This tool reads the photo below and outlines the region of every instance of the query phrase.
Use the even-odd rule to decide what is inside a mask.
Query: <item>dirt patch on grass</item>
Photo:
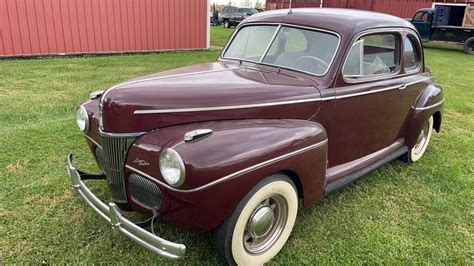
[[[6,168],[6,173],[11,174],[19,174],[23,173],[26,168],[26,164],[27,165],[29,161],[28,160],[24,161],[18,160],[16,163],[8,165]]]

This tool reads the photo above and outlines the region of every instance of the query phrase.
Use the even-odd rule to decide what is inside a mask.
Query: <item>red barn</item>
[[[115,53],[205,49],[209,48],[209,0],[55,0],[0,0],[0,57],[54,55]]]
[[[368,10],[390,14],[405,18],[411,18],[417,9],[427,7],[432,7],[433,2],[450,3],[457,3],[464,4],[469,3],[474,4],[474,0],[439,0],[435,1],[431,0],[292,0],[291,4],[293,8],[308,7],[322,7],[345,8]],[[266,10],[289,8],[290,4],[290,0],[266,0]]]

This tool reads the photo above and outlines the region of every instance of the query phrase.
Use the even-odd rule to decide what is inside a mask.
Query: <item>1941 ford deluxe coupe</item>
[[[75,168],[70,154],[67,162],[68,172],[75,189],[90,206],[111,224],[114,232],[121,233],[156,253],[169,258],[181,258],[185,255],[186,246],[165,240],[121,215],[120,209],[145,213],[157,221],[188,230],[204,231],[216,229],[218,254],[228,264],[259,264],[267,262],[279,252],[289,237],[295,222],[300,198],[304,207],[310,206],[328,194],[386,163],[400,157],[411,163],[419,160],[425,152],[433,130],[440,131],[444,99],[442,89],[434,80],[425,63],[419,35],[411,23],[396,17],[372,12],[332,9],[296,9],[266,12],[249,17],[237,28],[216,62],[177,69],[125,82],[102,92],[96,92],[77,109],[77,123],[102,172],[97,175],[85,173]],[[112,200],[109,204],[102,203],[86,186],[85,179],[106,179]]]

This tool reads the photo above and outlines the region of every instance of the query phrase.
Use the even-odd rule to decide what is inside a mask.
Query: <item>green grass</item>
[[[211,46],[216,46],[223,47],[226,43],[228,39],[232,33],[234,29],[227,29],[223,27],[220,26],[214,27],[211,26]]]
[[[88,170],[97,169],[75,124],[75,107],[86,99],[91,91],[108,87],[116,83],[133,77],[191,64],[214,61],[219,51],[136,55],[39,59],[31,60],[0,60],[0,174],[0,263],[121,263],[132,264],[169,263],[169,261],[151,253],[123,237],[112,242],[110,227],[80,199],[74,195],[65,171],[64,160],[70,151],[76,155],[78,166]],[[474,74],[474,57],[463,54],[458,47],[430,43],[426,51],[426,60],[438,81],[445,89],[446,107],[441,134],[434,136],[425,156],[420,162],[411,165],[396,161],[370,174],[365,178],[330,196],[311,208],[300,210],[293,234],[280,254],[273,260],[272,264],[329,264],[418,263],[439,264],[443,263],[474,264],[474,205]],[[162,226],[157,230],[167,239],[185,243],[189,249],[184,262],[191,264],[217,264],[211,233],[189,233]],[[232,31],[213,27],[213,45],[223,44],[224,36]],[[103,198],[107,197],[106,186],[92,182],[87,183]]]

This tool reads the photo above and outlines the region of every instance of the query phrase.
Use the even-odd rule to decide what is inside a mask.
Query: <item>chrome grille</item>
[[[147,179],[139,175],[132,173],[129,178],[129,187],[131,195],[134,201],[146,207],[154,209],[158,209],[161,205],[161,192],[158,185]]]
[[[112,137],[106,136],[101,136],[101,143],[103,150],[98,149],[96,153],[99,163],[103,171],[107,178],[109,188],[111,195],[113,201],[121,203],[127,202],[127,198],[125,186],[124,169],[127,151],[135,138]]]

